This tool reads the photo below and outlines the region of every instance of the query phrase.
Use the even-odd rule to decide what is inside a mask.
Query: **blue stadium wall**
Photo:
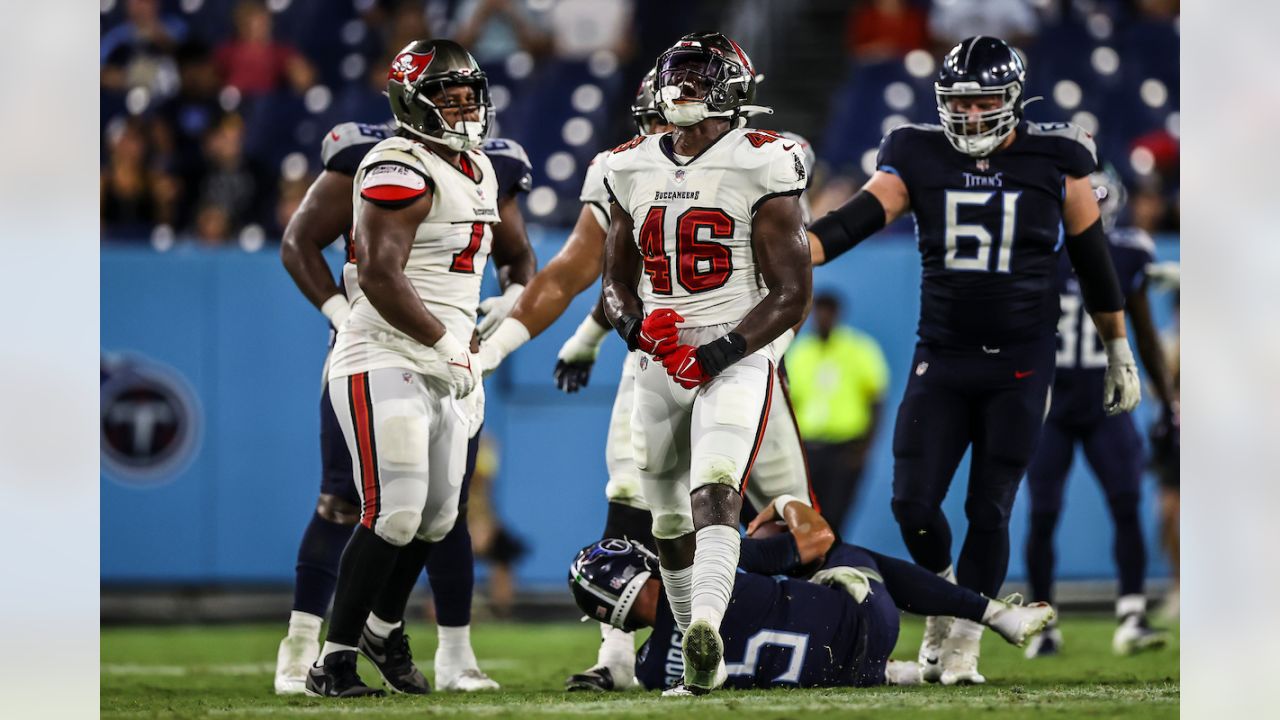
[[[101,340],[104,356],[118,353],[176,371],[195,394],[199,436],[185,467],[162,478],[143,478],[119,472],[104,461],[101,482],[101,577],[104,583],[183,584],[291,583],[298,540],[314,508],[320,470],[317,412],[327,333],[325,320],[299,295],[274,254],[183,250],[160,254],[145,250],[103,248],[101,262]],[[590,308],[587,292],[543,335],[522,349],[488,382],[487,431],[499,444],[501,464],[494,500],[510,528],[528,542],[532,551],[518,569],[520,580],[546,588],[563,582],[568,562],[579,547],[599,536],[604,520],[605,434],[623,352],[617,339],[607,341],[589,388],[575,396],[559,395],[550,381],[556,351]],[[835,265],[815,271],[815,288],[842,294],[851,312],[851,321],[881,341],[892,371],[887,421],[877,439],[857,512],[843,532],[849,540],[905,557],[905,551],[890,512],[892,417],[910,368],[918,303],[919,261],[911,237],[871,241]],[[1060,576],[1075,579],[1113,577],[1110,525],[1100,491],[1078,456],[1072,472],[1058,544]],[[1023,578],[1022,547],[1027,520],[1026,492],[1020,493],[1012,524],[1013,550],[1009,579]],[[945,506],[957,539],[962,538],[965,459]],[[1155,480],[1148,478],[1142,513],[1149,542],[1156,548]],[[553,230],[533,238],[541,265],[558,250],[565,233]],[[1161,259],[1178,259],[1176,237],[1159,241]],[[1151,576],[1169,574],[1162,556],[1149,552]],[[1167,295],[1155,302],[1162,327],[1171,321]],[[1145,402],[1139,411],[1144,428],[1154,408]],[[488,277],[486,295],[497,284]]]

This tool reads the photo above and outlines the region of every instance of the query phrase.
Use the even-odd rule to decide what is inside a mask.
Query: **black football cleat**
[[[600,665],[573,675],[565,682],[565,690],[571,692],[579,691],[596,692],[608,692],[621,689],[615,681],[612,671],[606,666]]]
[[[404,694],[427,694],[431,692],[430,684],[413,663],[408,638],[402,627],[395,628],[386,639],[377,637],[367,626],[363,630],[358,645],[360,653],[373,664],[387,686],[392,692]]]
[[[345,698],[364,697],[380,697],[385,695],[384,691],[367,686],[360,678],[356,670],[357,656],[356,651],[342,651],[331,653],[325,657],[320,665],[314,665],[309,669],[305,686],[305,694],[315,697]]]

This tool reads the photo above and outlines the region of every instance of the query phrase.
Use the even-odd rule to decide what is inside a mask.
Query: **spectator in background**
[[[1038,33],[1039,20],[1034,9],[1027,0],[934,0],[929,17],[929,31],[938,49],[948,48],[966,38],[979,35],[995,36],[1004,40],[1012,46],[1022,47]]]
[[[143,122],[137,118],[115,123],[107,130],[108,158],[100,173],[100,218],[101,230],[105,238],[121,240],[147,239],[154,224],[172,221],[172,211],[177,191],[175,180],[160,168],[152,155]]]
[[[815,297],[813,305],[814,332],[798,338],[786,354],[786,366],[791,398],[801,436],[804,441],[812,485],[823,515],[833,527],[843,531],[858,492],[868,452],[878,426],[888,381],[888,368],[880,347],[873,338],[846,325],[838,325],[841,304],[833,294],[823,293]]]
[[[196,235],[202,242],[209,243],[231,238],[248,224],[260,222],[262,208],[271,187],[268,177],[253,163],[246,158],[243,151],[244,123],[238,115],[226,115],[210,132],[204,140],[204,157],[206,168],[199,184],[197,196],[198,210],[196,221]]]
[[[187,34],[187,25],[177,17],[160,15],[160,0],[127,0],[125,7],[125,20],[102,36],[100,43],[101,73],[101,85],[106,90],[121,92],[137,87],[145,88],[155,99],[171,96],[177,89],[178,79],[172,55]]]
[[[303,92],[314,83],[315,73],[308,61],[292,47],[274,40],[271,13],[262,3],[255,0],[244,0],[236,6],[234,13],[235,38],[217,48],[215,60],[223,81],[248,96],[260,95],[272,92],[286,84],[296,92]]]
[[[631,26],[634,10],[632,0],[561,0],[554,4],[549,14],[549,26],[555,55],[562,60],[585,60],[598,51],[607,51],[622,59],[630,58],[631,48]]]
[[[225,114],[218,100],[221,84],[210,47],[198,42],[188,42],[177,48],[176,57],[181,84],[178,94],[159,106],[155,115],[155,125],[159,148],[169,159],[175,175],[182,189],[176,204],[174,225],[185,226],[190,224],[196,213],[194,191],[198,187],[205,165],[203,153],[203,140]]]
[[[928,47],[927,17],[923,11],[906,0],[863,0],[849,13],[846,23],[846,49],[851,56],[862,61],[874,61],[899,58],[914,49]]]
[[[517,0],[463,0],[455,16],[459,27],[453,39],[468,49],[482,67],[505,60],[516,52],[523,51],[535,57],[545,55],[552,49],[551,38],[543,28],[541,21],[545,20],[542,13],[531,12],[524,3]]]

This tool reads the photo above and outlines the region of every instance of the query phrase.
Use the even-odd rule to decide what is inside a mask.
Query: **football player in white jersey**
[[[493,166],[479,148],[488,127],[490,107],[485,76],[467,51],[449,40],[411,42],[392,61],[387,88],[398,134],[377,144],[362,160],[355,175],[353,199],[355,260],[343,269],[351,310],[338,332],[329,367],[330,398],[358,472],[361,506],[359,523],[341,560],[331,621],[319,660],[308,672],[306,693],[330,698],[382,694],[364,684],[356,671],[356,648],[375,596],[393,570],[401,549],[413,541],[437,542],[455,525],[468,439],[483,410],[470,397],[481,378],[468,345],[475,328],[480,283],[498,215],[498,186]]]
[[[485,342],[478,358],[486,372],[530,338],[544,332],[565,310],[573,298],[599,280],[603,264],[605,236],[609,225],[609,198],[604,182],[603,161],[613,150],[606,150],[596,155],[586,174],[580,198],[584,206],[567,243],[528,286],[512,313]],[[653,548],[652,519],[640,490],[640,480],[631,446],[631,417],[635,374],[640,353],[630,353],[624,363],[607,433],[606,450],[608,509],[603,537],[628,537]],[[761,453],[745,493],[754,507],[764,507],[781,495],[792,495],[812,503],[802,446],[789,403],[782,400],[786,389],[775,375],[775,393]],[[568,690],[621,690],[636,687],[634,634],[601,622],[602,639],[595,666],[566,680]],[[587,383],[591,367],[610,328],[599,301],[560,351],[555,371],[556,384],[565,392],[575,392]],[[662,134],[673,129],[658,113],[652,88],[656,71],[651,71],[642,82],[630,111],[640,135]],[[790,330],[775,343],[775,356],[780,357],[793,334]],[[791,135],[807,150],[807,141]]]
[[[603,290],[606,315],[630,348],[643,351],[636,372],[631,439],[645,500],[651,511],[664,586],[683,639],[684,683],[669,694],[705,694],[726,678],[719,626],[730,596],[739,555],[740,492],[761,445],[771,403],[776,360],[770,344],[801,321],[811,297],[811,275],[799,201],[807,176],[798,147],[775,133],[735,128],[739,115],[752,107],[755,71],[740,46],[718,32],[686,35],[659,58],[654,88],[662,115],[677,128],[669,134],[639,137],[615,149],[605,160],[605,180],[611,196],[610,226],[606,246]]]
[[[475,563],[466,516],[469,475],[464,477],[457,522],[443,540],[431,544],[415,540],[401,550],[393,572],[376,598],[359,646],[394,692],[420,694],[432,689],[414,663],[403,625],[405,607],[425,563],[431,587],[439,639],[434,660],[436,689],[466,691],[499,689],[497,683],[480,671],[469,637]],[[279,645],[274,686],[277,694],[303,694],[308,670],[319,654],[321,626],[332,599],[341,554],[360,519],[360,502],[350,455],[326,388],[320,401],[321,491],[298,549],[293,605],[286,636]],[[349,260],[355,257],[348,235],[352,225],[353,179],[362,160],[375,145],[395,133],[394,123],[376,125],[348,122],[336,126],[325,136],[321,152],[322,169],[285,231],[281,248],[282,261],[301,291],[337,328],[344,322],[350,306],[345,290],[337,284],[321,251],[343,235]],[[531,166],[521,145],[509,139],[488,138],[482,147],[494,166],[499,184],[499,224],[495,225],[491,257],[504,292],[479,304],[486,322],[501,321],[500,310],[528,283],[537,268],[526,234],[517,196],[531,188]],[[468,445],[468,468],[472,468],[479,439],[478,429]],[[472,396],[478,398],[483,389],[480,385]]]

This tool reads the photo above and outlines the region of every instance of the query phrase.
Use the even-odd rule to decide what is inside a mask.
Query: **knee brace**
[[[376,524],[375,531],[377,535],[389,543],[398,547],[403,547],[413,540],[418,531],[421,520],[421,512],[414,510],[394,510],[383,515]]]
[[[905,530],[912,531],[925,528],[930,525],[938,512],[937,508],[915,501],[894,499],[891,503],[892,512],[899,526]]]
[[[690,486],[692,491],[708,485],[725,485],[737,490],[744,469],[730,458],[722,455],[705,455],[700,457],[690,472]]]

